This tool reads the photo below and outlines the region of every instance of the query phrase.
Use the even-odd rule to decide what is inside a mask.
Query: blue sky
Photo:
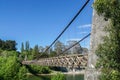
[[[4,40],[17,40],[15,41],[19,44],[17,46],[18,50],[20,49],[22,41],[23,42],[29,41],[31,46],[32,47],[37,44],[43,46],[50,45],[52,42],[63,29],[69,22],[77,12],[80,8],[85,2],[87,0],[0,0],[0,38]],[[80,15],[79,15],[75,21],[60,39],[60,40],[64,42],[68,40],[76,40],[80,39],[85,35],[89,33],[90,31],[92,20],[92,6],[93,0],[91,0]],[[86,43],[81,43],[81,45],[89,46],[89,37],[86,41]]]

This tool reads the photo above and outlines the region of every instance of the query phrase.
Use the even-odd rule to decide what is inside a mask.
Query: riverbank
[[[85,71],[86,70],[82,70],[80,71],[75,71],[63,72],[56,71],[52,71],[52,73],[46,74],[37,74],[39,77],[39,75],[42,76],[47,76],[56,75],[58,73],[66,74],[67,75],[71,75],[75,74],[75,75],[79,74],[84,75]],[[26,74],[28,75],[32,75],[34,74],[28,73]]]
[[[80,70],[82,71],[73,71],[67,72],[63,72],[63,74],[79,74],[83,75],[85,72],[85,70]]]
[[[39,75],[37,76],[33,75],[29,75],[27,80],[51,80],[52,76],[56,75],[55,74],[53,75]],[[84,75],[82,74],[73,74],[69,73],[71,74],[65,74],[65,76],[66,80],[84,80]]]

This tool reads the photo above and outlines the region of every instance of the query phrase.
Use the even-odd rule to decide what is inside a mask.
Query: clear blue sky
[[[23,42],[29,41],[32,48],[35,44],[37,44],[43,46],[48,45],[52,44],[51,43],[63,29],[73,17],[83,4],[87,0],[0,0],[0,38],[3,40],[17,40],[15,41],[19,44],[17,46],[18,50],[20,49],[22,41]],[[93,0],[90,1],[90,2],[77,19],[71,26],[67,33],[67,30],[66,32],[61,39],[66,37],[65,34],[69,36],[69,39],[79,39],[90,32],[90,28],[92,20],[92,6]],[[88,41],[87,45],[89,43],[89,39]],[[67,40],[67,39],[68,38],[64,39]]]

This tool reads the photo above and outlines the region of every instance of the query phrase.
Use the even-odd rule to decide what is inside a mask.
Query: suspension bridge
[[[105,21],[103,17],[98,15],[94,9],[92,19],[92,27],[91,31],[80,40],[73,44],[69,47],[60,53],[63,54],[64,54],[64,56],[57,55],[59,56],[55,57],[41,59],[40,58],[37,60],[30,60],[32,61],[26,60],[22,62],[22,63],[26,65],[30,65],[32,64],[37,65],[48,66],[52,66],[63,67],[75,69],[73,68],[79,68],[83,67],[85,68],[84,79],[87,80],[98,80],[100,73],[100,71],[95,68],[96,63],[98,58],[95,54],[95,50],[97,49],[98,45],[102,43],[103,42],[103,38],[106,34],[106,32],[104,32],[105,25],[106,26],[109,22],[110,21]],[[88,51],[89,53],[83,54],[77,53],[79,54],[66,55],[64,53],[72,48],[78,44],[82,42],[82,43],[90,36],[91,40],[90,38],[90,50]],[[78,12],[68,24],[63,30],[51,44],[45,51],[46,52],[50,49],[55,42],[63,35],[68,28],[70,28],[70,26],[82,11],[84,11],[85,8],[88,4],[90,0],[86,0],[85,4],[82,6]],[[91,7],[90,5],[89,7]]]
[[[84,69],[87,65],[88,61],[88,53],[83,54],[79,53],[77,54],[65,55],[63,56],[59,55],[56,57],[46,58],[42,58],[41,60],[41,58],[34,60],[26,60],[22,62],[22,64],[27,65],[31,65],[31,64],[35,65],[50,66],[62,67],[71,68],[83,68],[84,66]],[[51,44],[45,51],[46,53],[53,45],[65,32],[75,20],[78,16],[79,14],[80,16],[80,14],[84,9],[86,7],[90,0],[87,0],[80,9],[77,13],[71,20],[67,25],[56,38]],[[64,54],[64,53],[72,48],[78,44],[83,41],[90,36],[90,33],[89,33],[86,35],[81,39],[75,43],[70,46],[60,53],[60,54]]]

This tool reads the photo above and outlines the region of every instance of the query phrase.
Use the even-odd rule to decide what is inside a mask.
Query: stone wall
[[[95,67],[97,59],[97,56],[95,55],[95,51],[97,48],[99,44],[103,42],[103,36],[107,35],[106,34],[106,32],[104,32],[104,30],[105,26],[109,23],[108,22],[107,20],[106,22],[102,16],[98,16],[95,10],[93,11],[92,26],[91,31],[90,46],[90,51],[88,55],[88,66],[85,72],[85,80],[99,80],[97,78],[99,73],[100,72],[96,70]]]
[[[96,12],[97,11],[93,11],[92,27],[91,31],[90,44],[89,60],[88,66],[91,67],[91,65],[95,66],[97,57],[96,58],[95,51],[97,48],[99,44],[103,42],[103,37],[108,33],[104,32],[104,30],[105,26],[109,23],[108,22],[107,20],[106,22],[102,16],[98,16]]]

